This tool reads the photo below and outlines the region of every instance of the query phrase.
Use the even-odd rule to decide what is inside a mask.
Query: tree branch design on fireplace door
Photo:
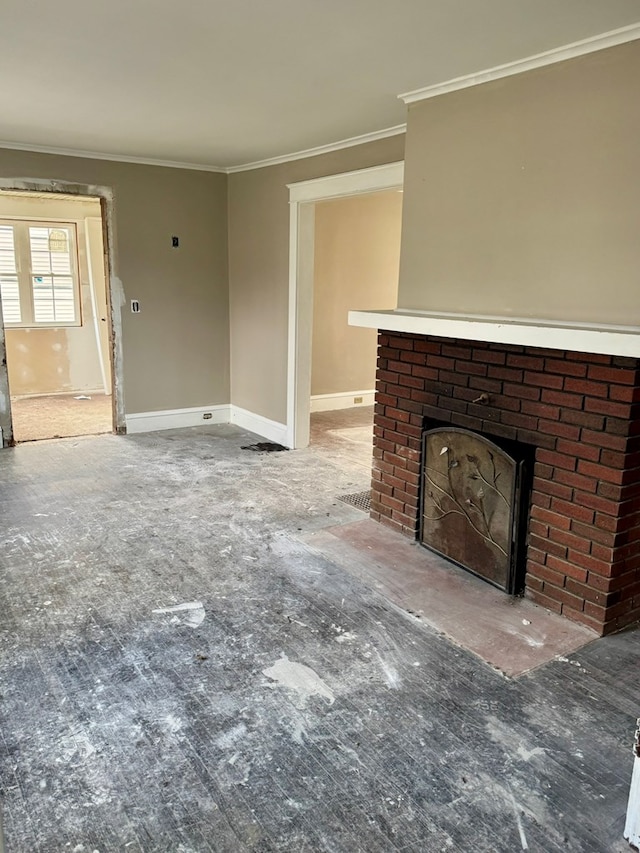
[[[477,505],[471,497],[464,498],[456,493],[456,489],[452,481],[451,470],[459,466],[459,462],[449,447],[444,446],[439,455],[448,454],[448,461],[446,475],[449,490],[442,489],[431,477],[430,473],[444,475],[441,471],[425,466],[425,477],[427,482],[450,500],[456,508],[445,510],[440,500],[430,493],[434,506],[441,514],[437,516],[424,516],[430,520],[438,521],[453,513],[461,514],[478,534],[495,547],[507,558],[507,550],[501,546],[492,533],[491,524],[495,513],[487,508],[484,498],[485,494],[481,485],[476,494]],[[467,462],[473,466],[472,473],[466,475],[468,480],[480,480],[496,493],[504,502],[508,509],[509,504],[506,498],[497,487],[497,481],[501,474],[496,474],[493,454],[489,452],[492,468],[493,484],[480,471],[478,460],[475,455],[465,454]],[[484,527],[484,531],[475,524],[470,514],[472,510],[477,514]],[[469,509],[465,510],[465,504]]]
[[[503,588],[509,588],[514,536],[513,511],[515,497],[516,463],[510,455],[480,434],[457,428],[441,428],[425,432],[423,455],[423,488],[421,542]]]

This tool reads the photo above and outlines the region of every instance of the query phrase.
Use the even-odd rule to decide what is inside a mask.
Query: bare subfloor
[[[18,442],[84,435],[91,435],[112,432],[112,398],[103,394],[84,394],[78,393],[66,395],[48,395],[26,398],[12,398],[11,402],[14,438]]]
[[[257,439],[233,427],[206,427],[127,437],[104,436],[27,444],[3,452],[0,467],[1,576],[0,597],[0,782],[8,850],[14,853],[81,851],[165,851],[171,853],[270,851],[354,853],[488,851],[628,851],[622,832],[633,757],[631,747],[637,708],[637,662],[640,634],[633,630],[591,643],[581,651],[510,680],[399,607],[302,540],[317,531],[363,520],[363,514],[335,497],[368,488],[369,472],[340,445],[333,456],[328,442],[302,452],[260,453],[239,449]]]

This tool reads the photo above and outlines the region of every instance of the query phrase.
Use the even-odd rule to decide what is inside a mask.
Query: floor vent
[[[366,490],[358,493],[342,495],[338,496],[337,499],[355,507],[369,514],[371,507],[371,490]]]

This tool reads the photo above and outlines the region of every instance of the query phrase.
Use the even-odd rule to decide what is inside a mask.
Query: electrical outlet
[[[363,402],[363,397],[361,396],[357,396],[359,397],[354,397],[353,400],[354,404],[362,404]]]
[[[210,412],[205,412],[207,413],[203,413],[203,419],[207,420],[208,419],[212,419],[212,413]]]
[[[138,300],[136,299],[132,299],[131,302],[131,312],[134,313],[140,313],[140,304]]]

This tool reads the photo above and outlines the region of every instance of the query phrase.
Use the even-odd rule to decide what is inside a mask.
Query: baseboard
[[[315,395],[311,396],[310,405],[310,412],[315,412],[330,411],[354,407],[369,406],[374,404],[375,390],[366,390],[364,391],[352,391],[329,394]],[[359,403],[353,401],[358,398],[362,398]]]
[[[239,407],[231,405],[231,423],[268,440],[272,442],[287,446],[287,428],[286,424],[274,421]]]
[[[231,423],[270,441],[286,445],[287,433],[286,425],[269,419],[239,407],[226,404],[210,406],[128,414],[126,416],[127,433],[129,434],[201,426],[208,424],[226,424]],[[211,418],[204,418],[204,414],[211,414]]]
[[[126,425],[128,434],[207,425],[208,424],[225,424],[230,422],[230,404],[217,405],[160,411],[126,414]],[[204,414],[211,414],[211,418],[205,418]]]

